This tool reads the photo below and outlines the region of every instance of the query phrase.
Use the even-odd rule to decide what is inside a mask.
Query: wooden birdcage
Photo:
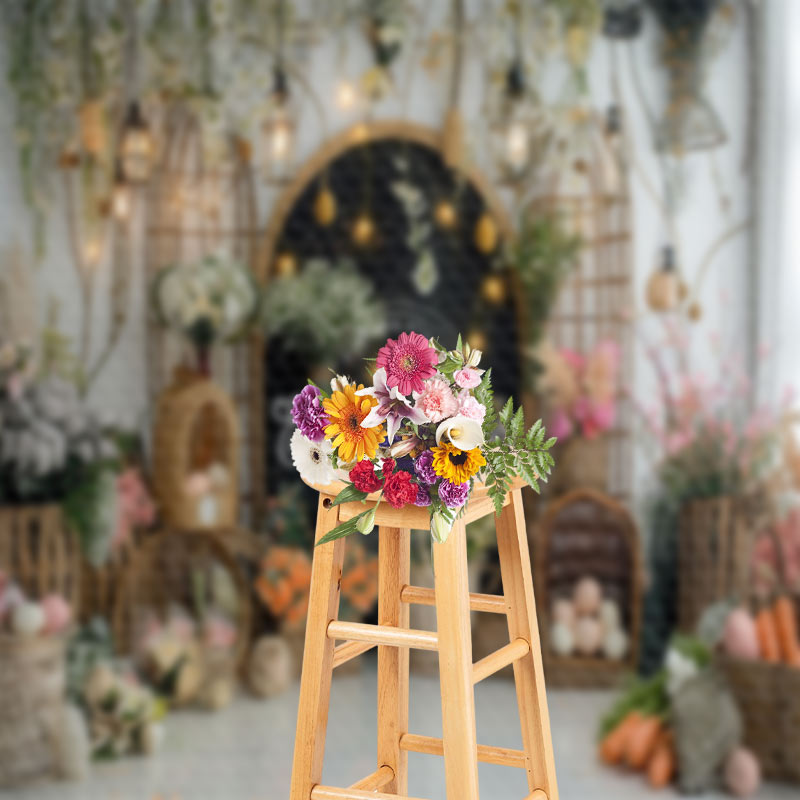
[[[641,548],[638,531],[631,515],[621,504],[606,494],[588,489],[576,489],[554,501],[536,527],[534,552],[536,595],[542,629],[542,649],[548,681],[554,685],[588,688],[615,685],[624,674],[635,671],[638,659],[643,583]],[[621,613],[621,625],[628,638],[628,647],[622,658],[612,659],[599,653],[562,655],[555,652],[551,638],[553,606],[556,600],[570,598],[578,581],[589,575],[601,585],[604,597],[614,600]]]
[[[612,132],[607,121],[593,115],[574,127],[578,143],[571,142],[567,163],[557,160],[552,169],[538,182],[532,199],[525,203],[524,214],[532,218],[543,217],[557,219],[564,228],[580,238],[582,246],[574,269],[563,285],[549,319],[547,334],[552,345],[586,355],[600,340],[612,339],[620,348],[616,425],[602,435],[602,442],[593,444],[591,458],[603,460],[606,472],[604,486],[594,485],[621,500],[629,500],[632,487],[632,443],[627,400],[621,389],[632,384],[633,355],[631,330],[633,273],[631,203],[622,136],[618,127]],[[581,485],[582,478],[578,475],[571,489]],[[576,439],[565,446],[583,444]],[[584,455],[577,455],[572,461],[580,462]]]
[[[178,374],[175,381],[159,398],[153,437],[153,461],[155,489],[164,519],[169,526],[182,530],[231,528],[235,525],[237,516],[240,437],[236,407],[228,394],[211,380],[194,375]]]

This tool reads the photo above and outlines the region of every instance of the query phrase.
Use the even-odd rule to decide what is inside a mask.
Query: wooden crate
[[[66,525],[61,508],[56,503],[26,506],[12,506],[0,508],[0,569],[7,573],[30,598],[38,600],[50,593],[62,594],[77,615],[80,604],[80,575],[81,557],[78,542]]]
[[[714,602],[732,597],[745,598],[749,595],[751,581],[750,566],[753,547],[762,505],[758,497],[722,496],[693,500],[685,504],[680,513],[678,536],[678,625],[682,632],[693,633],[703,611]]]
[[[573,490],[551,504],[535,527],[534,536],[534,563],[535,585],[544,663],[548,685],[555,686],[586,688],[615,686],[625,674],[635,671],[637,665],[641,623],[642,585],[643,581],[640,538],[635,523],[625,507],[611,497],[596,490],[584,488]],[[560,656],[552,652],[550,642],[550,612],[553,600],[570,590],[583,575],[592,575],[602,584],[605,595],[617,601],[621,609],[623,626],[630,640],[627,656],[618,661],[598,657]]]
[[[720,656],[717,661],[717,666],[725,677],[738,705],[744,725],[744,744],[758,756],[764,776],[768,778],[800,783],[800,669],[784,665],[769,664],[759,661],[743,661]]]

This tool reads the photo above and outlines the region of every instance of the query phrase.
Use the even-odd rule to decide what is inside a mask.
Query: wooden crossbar
[[[505,766],[525,769],[527,765],[524,751],[506,748],[482,745],[477,745],[477,756],[479,761]],[[412,752],[443,756],[444,752],[443,741],[439,738],[407,733],[401,736],[400,745],[401,749]]]
[[[310,793],[311,800],[423,800],[420,798],[414,798],[403,795],[381,793],[365,790],[345,789],[334,787],[319,785],[315,785]]]
[[[335,647],[333,661],[333,669],[372,649],[376,645],[372,643],[358,641],[349,641]]]
[[[547,794],[542,790],[537,789],[532,793],[525,798],[525,800],[548,800]]]
[[[530,650],[530,644],[524,638],[516,638],[508,644],[480,660],[473,665],[473,683],[476,684],[505,667],[526,656]]]
[[[470,593],[470,610],[500,614],[505,614],[507,610],[505,600],[502,596],[477,593]],[[407,585],[401,590],[401,600],[406,603],[431,606],[435,606],[435,591],[431,588]]]
[[[434,632],[420,630],[397,628],[390,626],[373,625],[369,624],[334,620],[329,623],[327,629],[328,639],[349,640],[369,643],[373,645],[386,645],[400,647],[409,647],[426,650],[438,651],[438,635]]]
[[[387,786],[395,778],[395,773],[393,769],[387,765],[383,765],[377,770],[349,787],[350,790],[378,791]]]

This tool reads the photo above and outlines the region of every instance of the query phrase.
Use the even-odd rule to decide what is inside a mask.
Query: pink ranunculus
[[[458,403],[447,381],[440,378],[432,378],[424,382],[422,391],[417,398],[415,408],[420,409],[431,422],[436,423],[453,416],[458,412]]]
[[[478,421],[479,423],[483,423],[486,413],[486,407],[467,391],[462,391],[458,396],[458,413],[462,416]]]
[[[477,387],[481,381],[481,373],[482,371],[472,367],[465,367],[455,372],[454,377],[455,382],[461,389],[471,389]]]

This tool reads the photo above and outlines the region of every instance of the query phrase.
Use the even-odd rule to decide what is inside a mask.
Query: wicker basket
[[[60,506],[53,504],[28,506],[12,506],[0,508],[0,566],[31,598],[40,599],[51,592],[60,594],[69,602],[73,612],[77,613],[80,601],[80,568],[81,560],[79,544],[65,524]]]
[[[240,456],[240,434],[235,406],[226,392],[210,380],[194,375],[177,375],[175,382],[159,397],[153,444],[154,483],[165,522],[170,526],[186,530],[234,527],[238,512],[238,476]],[[202,491],[192,490],[199,482],[210,484]],[[211,474],[219,474],[219,479],[204,479]]]
[[[64,640],[60,637],[41,637],[29,638],[0,634],[0,753],[0,787],[8,787],[53,774],[57,768],[54,753],[54,726],[62,709],[65,684],[64,655]]]
[[[744,723],[744,742],[758,757],[764,775],[769,778],[800,783],[800,669],[783,665],[768,664],[763,662],[735,660],[727,657],[718,657],[717,666],[725,676],[739,708]]]
[[[678,536],[678,626],[682,632],[693,632],[703,611],[714,602],[732,597],[747,598],[750,588],[750,566],[757,525],[762,509],[762,502],[756,497],[720,496],[690,501],[684,505],[680,516]]]
[[[216,565],[223,567],[231,578],[237,593],[236,642],[231,656],[237,665],[241,664],[249,647],[252,610],[250,584],[225,540],[227,536],[235,537],[235,531],[221,531],[214,533],[207,531],[184,532],[165,530],[147,537],[137,551],[129,567],[124,574],[117,594],[113,618],[115,630],[120,632],[116,646],[125,652],[131,652],[135,645],[140,621],[149,610],[163,618],[174,604],[187,609],[192,609],[195,588],[192,574],[205,573]]]
[[[548,684],[553,686],[587,688],[615,686],[625,674],[636,671],[641,621],[642,574],[640,541],[636,526],[627,509],[606,494],[590,489],[575,489],[552,503],[536,527],[534,545],[536,590],[544,663]],[[621,609],[623,626],[630,640],[627,656],[617,661],[599,657],[561,656],[552,652],[549,639],[550,608],[554,599],[571,591],[577,581],[586,574],[593,575],[601,583],[605,595],[615,600]]]

